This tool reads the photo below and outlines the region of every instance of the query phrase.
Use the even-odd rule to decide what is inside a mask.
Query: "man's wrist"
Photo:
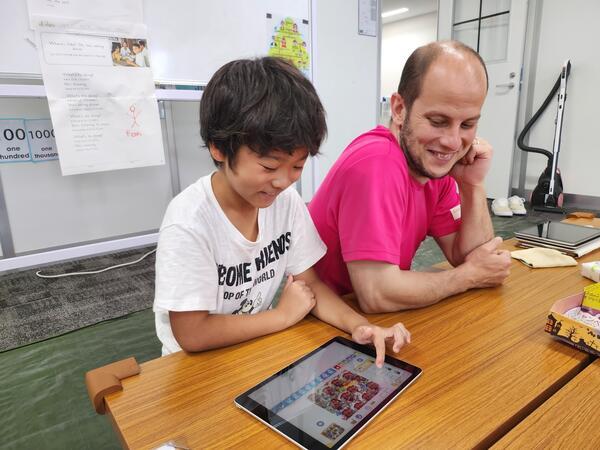
[[[485,196],[486,195],[485,186],[483,180],[481,183],[475,184],[463,182],[457,180],[458,189],[460,194],[468,194],[475,195],[477,194]]]
[[[471,272],[471,263],[466,261],[452,270],[456,271],[455,272],[453,278],[458,281],[458,287],[459,292],[463,292],[476,287],[472,277]]]

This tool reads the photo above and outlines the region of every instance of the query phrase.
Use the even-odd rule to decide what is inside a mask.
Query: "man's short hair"
[[[316,155],[327,131],[324,109],[312,84],[300,71],[289,63],[279,58],[263,57],[264,58],[237,60],[226,64],[215,73],[203,92],[200,105],[200,134],[207,147],[212,144],[226,157],[230,165],[234,164],[236,154],[241,146],[245,145],[260,155],[265,155],[274,150],[280,150],[290,154],[297,148],[307,148],[310,155]],[[216,165],[220,167],[220,162],[214,161]]]
[[[445,51],[445,47],[449,47],[474,57],[480,63],[484,70],[486,79],[486,91],[489,85],[487,69],[485,63],[479,54],[474,49],[459,41],[446,41],[434,42],[417,48],[408,58],[403,69],[397,92],[402,96],[407,112],[410,112],[412,105],[421,93],[422,85],[423,81],[428,70],[436,59]]]

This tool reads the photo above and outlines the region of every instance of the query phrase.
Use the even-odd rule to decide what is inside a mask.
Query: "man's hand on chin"
[[[470,148],[463,158],[457,162],[451,170],[450,175],[456,180],[460,187],[467,185],[474,186],[483,186],[485,178],[490,168],[493,150],[490,144],[486,141],[480,138],[475,138]]]

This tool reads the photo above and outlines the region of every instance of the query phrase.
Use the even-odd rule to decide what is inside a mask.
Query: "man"
[[[150,67],[149,53],[148,52],[146,45],[146,40],[138,40],[141,50],[141,55],[143,56],[144,66],[145,67]]]
[[[500,285],[509,274],[510,254],[497,248],[503,240],[494,237],[487,206],[484,179],[489,169],[492,152],[490,145],[476,137],[476,128],[487,90],[487,74],[484,63],[476,52],[458,41],[433,42],[418,49],[409,57],[402,74],[398,90],[391,98],[392,115],[389,129],[381,126],[355,139],[334,164],[309,206],[313,220],[328,249],[326,256],[315,265],[320,277],[340,295],[355,291],[360,307],[366,312],[385,312],[426,306],[468,289]],[[409,271],[417,247],[427,235],[433,236],[454,269],[432,273]]]

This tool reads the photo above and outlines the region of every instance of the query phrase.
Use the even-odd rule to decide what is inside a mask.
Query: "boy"
[[[201,135],[218,169],[183,191],[169,205],[161,227],[157,253],[155,310],[157,334],[163,345],[163,355],[183,349],[192,352],[228,346],[291,327],[309,313],[351,334],[356,343],[374,343],[377,351],[376,364],[382,366],[385,354],[385,340],[391,340],[396,353],[411,337],[401,323],[387,329],[372,325],[321,282],[312,267],[325,253],[325,248],[298,193],[290,186],[299,178],[309,154],[315,156],[326,133],[324,110],[311,83],[293,66],[277,58],[231,61],[217,71],[203,92],[200,109],[200,125]],[[272,308],[272,301],[285,273],[289,274],[278,303]]]

